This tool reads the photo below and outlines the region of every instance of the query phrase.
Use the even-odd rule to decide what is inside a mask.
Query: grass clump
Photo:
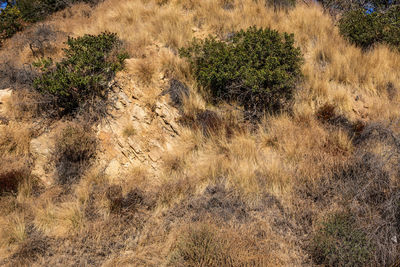
[[[106,99],[108,84],[114,76],[116,72],[122,69],[124,61],[128,56],[125,52],[118,51],[121,46],[121,42],[115,33],[104,32],[98,35],[86,35],[76,38],[69,37],[66,43],[68,47],[64,49],[65,57],[58,63],[54,65],[51,59],[43,59],[33,64],[42,70],[42,75],[34,80],[34,88],[45,95],[52,95],[55,99],[56,107],[61,115],[73,113],[76,109],[90,100],[101,99]]]
[[[93,159],[96,154],[97,140],[89,128],[78,124],[73,124],[71,123],[65,127],[57,137],[57,141],[55,146],[54,155],[58,179],[58,183],[65,185],[70,184],[79,179],[80,177],[90,164],[91,159]]]
[[[312,242],[313,258],[317,264],[323,264],[331,266],[365,266],[369,261],[372,255],[372,247],[366,237],[366,233],[361,230],[357,229],[354,218],[348,214],[333,214],[325,221],[315,235]]]
[[[364,9],[352,10],[345,13],[339,22],[340,33],[352,43],[360,47],[365,49],[370,47],[377,43],[384,43],[396,48],[400,49],[400,5],[395,5],[384,11],[378,11],[368,14]]]
[[[221,241],[217,236],[216,230],[204,224],[200,224],[192,228],[185,234],[178,241],[170,256],[169,266],[223,266],[228,256],[226,249]]]
[[[271,112],[279,110],[284,104],[292,98],[294,85],[301,74],[302,57],[300,49],[294,46],[294,35],[286,33],[282,34],[275,30],[252,27],[248,29],[237,32],[225,42],[211,37],[202,40],[195,39],[189,47],[180,49],[180,55],[188,59],[194,74],[199,84],[209,89],[214,100],[234,101],[244,106],[246,110],[254,113],[267,111]]]

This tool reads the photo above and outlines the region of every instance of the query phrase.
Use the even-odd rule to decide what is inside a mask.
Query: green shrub
[[[353,1],[345,0],[317,0],[322,5],[325,10],[335,11],[340,12],[345,12],[358,9],[367,9],[377,11],[383,11],[395,5],[398,5],[400,2],[399,0],[351,0]]]
[[[15,1],[7,1],[8,5],[5,9],[1,11],[0,16],[0,45],[3,39],[9,38],[17,32],[22,30],[25,24],[37,22],[42,20],[53,13],[61,10],[75,3],[84,2],[89,4],[94,5],[102,0],[16,0],[14,5],[13,2]]]
[[[84,35],[83,37],[73,38],[69,37],[66,43],[68,48],[64,49],[65,56],[55,67],[51,59],[43,59],[33,64],[43,72],[42,75],[34,80],[34,87],[40,92],[44,94],[49,94],[55,97],[56,107],[61,113],[61,115],[74,112],[80,105],[97,98],[105,99],[107,95],[107,87],[110,80],[112,79],[116,72],[122,69],[124,61],[128,56],[125,52],[118,52],[121,47],[121,43],[116,34],[104,32],[98,35]]]
[[[39,0],[19,0],[16,2],[16,6],[19,9],[24,20],[28,22],[36,22],[41,20],[45,18],[45,16],[57,10],[56,6],[52,7],[46,5],[45,1]]]
[[[28,22],[36,22],[44,19],[48,16],[55,12],[59,11],[75,3],[82,2],[92,4],[96,4],[100,0],[17,0],[16,5],[21,12],[23,19]]]
[[[379,36],[379,30],[381,26],[378,19],[378,14],[375,12],[371,14],[365,14],[365,11],[361,9],[357,10],[353,10],[348,12],[340,19],[339,23],[339,27],[340,33],[344,36],[351,42],[363,48],[368,48],[381,39],[381,36]]]
[[[198,83],[210,91],[214,101],[222,100],[235,101],[244,106],[245,110],[257,113],[267,111],[278,111],[286,101],[291,99],[294,86],[301,73],[302,56],[299,48],[294,47],[294,35],[285,33],[281,34],[275,30],[250,27],[247,31],[242,30],[233,34],[227,41],[221,41],[211,37],[201,40],[195,39],[188,48],[183,48],[179,51],[181,56],[187,58]]]
[[[325,264],[331,266],[365,266],[369,261],[373,252],[372,247],[368,241],[365,233],[361,230],[357,229],[354,219],[351,215],[345,214],[334,214],[327,219],[316,233],[313,239],[312,245],[313,259],[318,264]]]
[[[382,28],[383,42],[398,48],[400,51],[400,5],[396,5],[398,6],[393,6],[386,11],[382,16],[381,14],[383,27]]]
[[[9,5],[0,13],[0,45],[2,41],[3,40],[10,37],[16,33],[17,32],[22,30],[23,28],[23,23],[20,11],[15,7],[13,7]]]
[[[376,43],[384,43],[400,49],[400,6],[392,6],[384,12],[374,12],[370,14],[367,14],[364,9],[352,10],[345,13],[339,22],[339,29],[341,34],[352,43],[365,49],[370,47]]]

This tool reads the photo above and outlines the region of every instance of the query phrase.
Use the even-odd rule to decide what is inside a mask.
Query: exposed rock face
[[[111,112],[112,116],[99,125],[97,130],[101,145],[101,150],[99,153],[98,164],[104,168],[106,174],[111,177],[120,175],[128,166],[135,165],[147,166],[150,172],[158,169],[163,152],[174,139],[179,136],[179,125],[175,122],[179,115],[178,110],[168,104],[168,96],[161,96],[161,88],[160,91],[160,96],[153,99],[151,105],[145,99],[146,93],[130,79],[123,77],[118,80],[119,86],[114,86],[111,96],[115,102],[114,107]],[[133,133],[127,135],[125,132],[127,128],[133,129]]]
[[[51,133],[45,133],[40,136],[31,140],[30,147],[30,151],[32,155],[34,160],[34,164],[32,170],[32,174],[41,179],[46,186],[50,186],[54,180],[54,171],[50,168],[51,152],[54,145],[54,138],[51,138]]]
[[[110,95],[114,104],[110,111],[110,115],[94,129],[97,133],[100,144],[95,165],[112,179],[119,176],[131,166],[140,166],[146,168],[150,173],[158,169],[162,155],[175,138],[179,136],[180,126],[176,123],[179,113],[177,109],[169,104],[169,95],[161,95],[163,80],[151,93],[158,95],[153,99],[149,99],[149,94],[126,75],[120,75],[116,83],[112,86]],[[31,140],[30,149],[31,155],[34,161],[32,173],[41,179],[47,187],[54,183],[54,167],[51,163],[57,125],[63,122],[58,122],[47,129],[39,136]],[[8,121],[3,103],[12,95],[12,89],[0,90],[0,125]],[[128,128],[132,129],[130,133],[126,134]]]
[[[5,114],[5,109],[4,104],[7,99],[11,96],[12,92],[12,90],[10,89],[1,89],[0,92],[0,125],[4,121],[6,117]]]

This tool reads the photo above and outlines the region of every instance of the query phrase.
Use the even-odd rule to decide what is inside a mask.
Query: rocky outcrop
[[[158,169],[163,154],[173,140],[179,136],[180,127],[176,122],[179,114],[177,109],[168,104],[168,96],[162,96],[159,88],[160,94],[149,104],[146,100],[146,92],[132,80],[126,76],[122,77],[121,76],[114,87],[113,85],[111,97],[113,98],[114,106],[111,111],[111,116],[100,124],[97,129],[99,139],[101,143],[101,149],[98,160],[101,166],[105,169],[105,173],[110,177],[119,175],[125,171],[131,166],[141,165],[147,167],[150,172]]]
[[[0,92],[0,124],[6,124],[8,120],[6,115],[6,111],[5,104],[7,100],[11,95],[12,94],[12,90],[10,89],[1,89]]]

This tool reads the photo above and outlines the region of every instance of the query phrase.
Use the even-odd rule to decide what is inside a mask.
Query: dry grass
[[[118,33],[132,56],[122,74],[131,77],[132,85],[128,88],[134,96],[139,87],[144,96],[140,99],[151,113],[155,111],[162,92],[170,79],[176,79],[188,85],[190,94],[182,99],[179,136],[168,144],[156,169],[152,170],[137,161],[126,164],[124,174],[117,177],[106,177],[99,161],[81,174],[81,178],[66,191],[54,185],[38,195],[32,180],[24,180],[16,187],[17,194],[1,197],[0,204],[9,206],[0,217],[0,254],[7,258],[26,240],[31,239],[30,226],[53,241],[54,256],[36,261],[50,266],[58,255],[64,255],[64,263],[79,264],[78,260],[111,266],[131,265],[142,266],[186,266],[219,265],[240,266],[244,264],[268,266],[296,266],[313,264],[307,247],[317,224],[332,212],[345,210],[355,214],[358,223],[369,230],[368,236],[378,247],[372,259],[378,265],[393,264],[400,248],[390,240],[400,224],[398,202],[398,173],[399,147],[389,138],[399,136],[398,121],[400,114],[400,54],[382,45],[365,52],[349,44],[340,36],[333,20],[316,4],[299,4],[293,9],[275,12],[262,1],[244,0],[225,1],[174,0],[164,1],[142,0],[106,0],[90,11],[87,5],[77,5],[57,14],[44,23],[61,32],[68,32],[76,36],[110,31]],[[292,112],[268,116],[255,126],[247,124],[240,111],[226,105],[212,106],[207,102],[207,94],[198,88],[187,63],[177,55],[177,49],[187,44],[194,37],[202,38],[211,34],[223,39],[231,32],[254,25],[294,33],[296,42],[304,55],[303,78],[296,92]],[[0,176],[7,170],[20,170],[27,167],[16,164],[29,159],[31,131],[23,121],[38,114],[29,94],[19,91],[10,103],[27,102],[14,112],[13,120],[6,126],[0,125],[0,154],[2,161]],[[0,57],[15,57],[16,65],[33,61],[22,42],[17,53],[0,50]],[[138,134],[129,123],[120,133],[134,142],[155,134],[153,126]],[[58,40],[52,50],[45,53],[57,57],[62,46]],[[105,253],[96,254],[95,249],[85,251],[87,244]],[[56,249],[54,244],[66,242],[70,244]],[[23,34],[18,34],[9,44],[16,43]]]

